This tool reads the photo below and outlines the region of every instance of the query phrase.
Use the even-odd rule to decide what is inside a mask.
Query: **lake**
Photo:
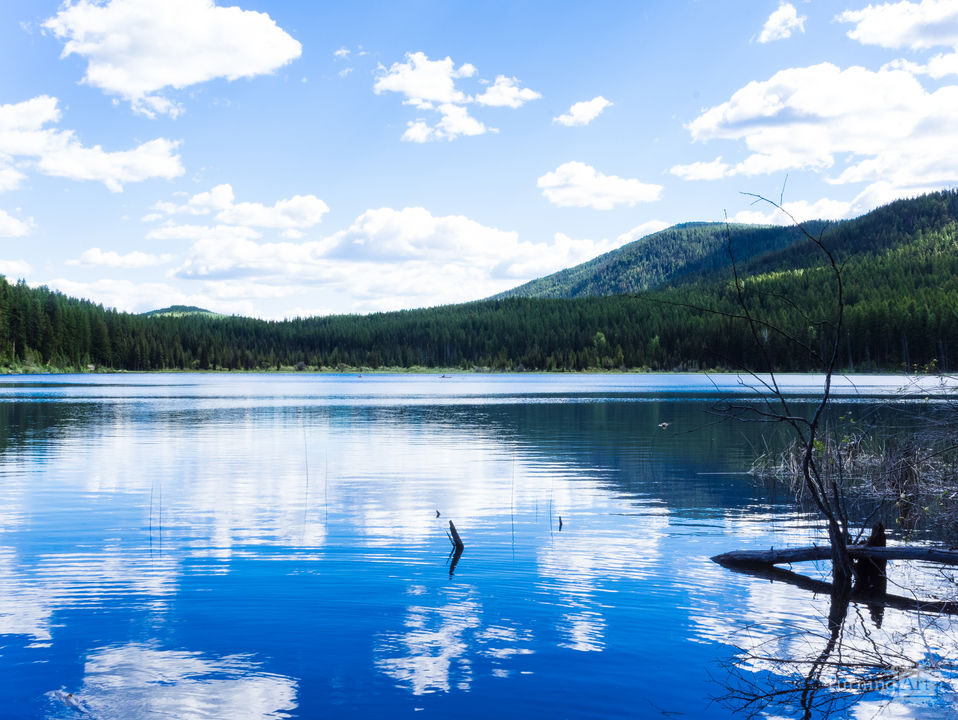
[[[376,717],[719,718],[745,705],[748,683],[774,690],[760,717],[802,716],[799,696],[781,693],[828,639],[829,596],[793,584],[733,573],[708,559],[728,550],[804,544],[825,538],[815,514],[798,509],[789,492],[765,487],[745,471],[774,432],[766,425],[739,423],[709,412],[721,398],[755,399],[747,377],[693,375],[340,375],[121,374],[4,377],[0,382],[0,712],[2,718],[267,718]],[[889,607],[881,611],[851,604],[843,631],[848,653],[885,648],[888,668],[957,655],[952,623]],[[810,717],[950,717],[957,709],[958,675],[944,668],[860,694],[825,688]],[[844,414],[867,413],[908,382],[904,377],[839,378],[837,406]],[[782,376],[788,393],[814,396],[821,378]],[[449,520],[454,522],[466,546],[460,558],[450,557]],[[934,575],[938,569],[891,564],[890,573]],[[808,576],[827,579],[827,566],[805,567]],[[935,385],[909,387],[918,400]]]

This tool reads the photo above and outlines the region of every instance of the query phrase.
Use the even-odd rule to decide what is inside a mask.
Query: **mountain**
[[[898,263],[907,263],[919,251],[918,246],[954,226],[958,210],[958,193],[945,191],[890,203],[856,219],[830,223],[818,220],[803,223],[802,228],[790,226],[762,226],[716,223],[684,223],[647,236],[584,263],[529,282],[493,297],[578,298],[643,292],[718,281],[730,277],[729,242],[739,271],[746,275],[793,271],[822,263],[823,257],[804,233],[822,241],[841,261],[855,263],[890,252],[897,255]]]
[[[205,309],[194,306],[177,305],[173,305],[168,307],[154,310],[140,314],[146,317],[157,317],[161,316],[178,317],[190,315],[220,316],[219,314]]]
[[[680,284],[730,266],[726,240],[731,237],[738,262],[749,260],[793,245],[802,238],[801,232],[793,227],[691,222],[682,224],[651,234],[584,263],[535,280],[495,296],[499,298],[513,297],[574,298],[638,292]],[[807,228],[816,233],[826,224],[821,221],[815,221]]]

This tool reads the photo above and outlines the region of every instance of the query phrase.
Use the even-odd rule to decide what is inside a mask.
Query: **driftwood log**
[[[808,547],[761,550],[735,551],[717,555],[710,559],[723,566],[774,565],[831,559],[831,549],[830,545],[816,545]],[[875,560],[916,560],[951,565],[958,565],[958,551],[933,548],[908,546],[888,547],[879,547],[862,544],[848,545],[849,556],[856,559],[868,558]]]

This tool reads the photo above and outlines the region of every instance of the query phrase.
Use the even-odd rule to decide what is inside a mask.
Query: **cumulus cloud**
[[[795,222],[804,222],[817,219],[834,220],[846,218],[851,214],[856,203],[823,198],[815,202],[801,201],[784,202],[781,209],[773,208],[766,212],[756,208],[740,211],[730,218],[731,222],[741,223],[771,225],[791,225]]]
[[[154,204],[153,209],[167,215],[184,214],[198,216],[213,214],[217,222],[227,225],[283,229],[293,231],[297,228],[307,228],[318,224],[329,210],[325,202],[313,195],[298,195],[277,201],[271,206],[253,202],[236,203],[233,188],[228,184],[220,184],[210,190],[193,195],[185,203],[161,202]],[[146,216],[145,220],[159,219],[163,215],[155,213]]]
[[[3,178],[13,179],[14,184],[19,180],[20,172],[8,169],[4,173],[3,158],[23,158],[43,174],[77,180],[93,180],[103,182],[112,192],[121,192],[125,183],[136,182],[155,177],[169,179],[182,175],[184,170],[175,151],[179,143],[162,138],[145,142],[131,150],[107,152],[99,146],[87,147],[80,142],[72,130],[62,130],[48,126],[60,122],[61,116],[57,99],[49,96],[40,96],[15,104],[0,105],[0,185],[4,184]]]
[[[700,175],[707,169],[711,176],[740,174],[749,175],[805,168],[831,174],[825,179],[832,184],[873,183],[860,193],[856,211],[872,209],[864,203],[878,197],[902,197],[958,183],[958,135],[953,130],[954,117],[958,114],[958,86],[945,86],[929,93],[911,72],[886,66],[876,72],[860,67],[840,68],[827,62],[815,66],[782,70],[768,80],[752,82],[733,94],[730,100],[704,112],[687,126],[694,140],[742,140],[751,154],[733,167],[718,162],[679,167],[677,174]]]
[[[175,304],[203,307],[216,312],[249,316],[254,315],[254,305],[246,296],[229,299],[218,298],[207,292],[188,293],[170,283],[156,282],[136,282],[125,279],[102,279],[86,282],[65,278],[54,278],[42,284],[70,296],[84,298],[124,312],[140,313]]]
[[[863,9],[845,11],[836,17],[837,21],[855,24],[847,33],[848,37],[864,44],[870,44],[888,48],[926,49],[939,46],[958,48],[958,3],[953,0],[922,0],[918,3],[906,1],[900,2],[869,5]]]
[[[253,228],[224,225],[209,226],[188,224],[183,225],[173,224],[168,224],[150,231],[147,235],[147,239],[164,240],[200,240],[233,241],[257,238],[262,235]]]
[[[798,15],[796,8],[791,3],[782,2],[779,6],[768,18],[758,38],[759,44],[789,38],[794,30],[804,33],[804,23],[807,17]]]
[[[243,10],[238,7],[218,7],[213,0],[112,0],[105,3],[92,0],[68,0],[59,12],[44,23],[44,28],[65,42],[62,56],[79,55],[88,61],[83,82],[129,101],[134,111],[147,115],[166,114],[175,117],[183,108],[161,92],[167,88],[180,89],[219,78],[233,80],[271,73],[301,55],[301,44],[277,26],[267,13]]]
[[[517,78],[498,75],[492,85],[488,86],[484,93],[476,96],[475,101],[481,105],[500,107],[518,108],[529,101],[541,98],[541,94],[528,88],[519,87]]]
[[[374,84],[374,93],[396,92],[405,96],[404,104],[410,104],[420,108],[432,109],[434,103],[466,103],[469,98],[454,86],[458,78],[470,77],[476,74],[476,69],[473,65],[466,63],[457,68],[450,56],[440,60],[431,61],[423,52],[406,53],[405,62],[395,62],[387,69],[382,66]]]
[[[861,43],[896,49],[925,50],[936,47],[951,47],[951,52],[940,53],[930,58],[923,64],[909,60],[899,59],[889,64],[888,68],[905,70],[914,74],[926,74],[935,79],[958,74],[958,3],[953,0],[923,0],[919,3],[905,2],[870,5],[861,10],[843,12],[835,18],[840,22],[853,23],[854,27],[846,34]]]
[[[560,165],[557,169],[538,178],[537,185],[541,190],[544,197],[554,204],[561,207],[588,207],[599,210],[609,210],[620,204],[634,205],[639,202],[649,202],[658,200],[663,186],[644,183],[637,180],[603,174],[585,163],[573,161]]]
[[[134,251],[124,254],[120,254],[114,251],[104,251],[99,248],[94,247],[82,253],[79,258],[67,261],[67,265],[74,265],[129,269],[138,269],[155,266],[167,263],[173,260],[173,255],[167,254],[155,255],[138,251]]]
[[[25,221],[15,217],[0,209],[0,238],[22,237],[29,234],[33,226],[32,221]]]
[[[401,210],[386,208],[368,210],[358,217],[347,230],[334,234],[331,238],[338,255],[355,259],[363,258],[384,261],[419,258],[423,260],[440,254],[446,261],[461,258],[467,262],[488,267],[495,262],[500,251],[508,252],[518,247],[518,233],[488,227],[462,215],[435,216],[423,207],[408,207]]]
[[[672,167],[669,172],[674,175],[686,180],[711,180],[720,179],[726,177],[729,173],[730,168],[728,164],[723,162],[721,155],[714,160],[709,162],[702,161],[684,165],[678,164]]]
[[[602,113],[605,109],[613,104],[602,96],[598,96],[590,100],[586,101],[577,102],[572,105],[567,113],[553,118],[553,122],[566,126],[582,126],[587,125]]]
[[[22,260],[0,260],[0,275],[9,278],[24,278],[32,273],[32,268],[30,264]]]
[[[510,263],[507,267],[508,275],[518,278],[537,278],[574,266],[608,252],[624,244],[623,235],[615,239],[602,239],[598,240],[573,238],[561,232],[556,232],[551,245],[539,244],[544,253],[548,253],[548,257],[538,257],[528,256]]]
[[[497,131],[469,114],[468,104],[477,104],[483,106],[517,108],[529,101],[542,97],[538,92],[520,86],[517,78],[500,75],[480,95],[472,96],[459,89],[456,84],[458,80],[475,76],[478,70],[468,62],[457,67],[450,57],[439,60],[431,60],[422,52],[406,53],[404,61],[394,63],[388,68],[381,65],[373,89],[376,94],[395,92],[404,96],[403,104],[414,106],[417,110],[439,112],[440,118],[434,126],[422,117],[408,123],[401,140],[419,143],[441,140],[452,140],[462,135],[473,136]]]
[[[401,139],[408,142],[424,143],[434,139],[435,130],[422,120],[407,122],[407,129],[403,134]]]
[[[0,159],[0,193],[15,189],[20,185],[21,181],[25,178],[24,174],[11,167],[2,165],[2,159]]]
[[[268,228],[305,228],[318,224],[329,210],[328,205],[313,195],[297,195],[287,199],[279,200],[271,206],[253,202],[244,202],[235,204],[219,212],[216,217],[220,221],[227,223]]]
[[[439,106],[438,110],[441,115],[440,121],[434,126],[429,126],[423,119],[408,123],[407,128],[401,139],[405,141],[421,143],[436,140],[451,140],[461,135],[472,136],[479,135],[489,132],[498,132],[498,129],[489,127],[472,117],[465,106],[448,103]]]
[[[348,227],[325,238],[300,242],[261,242],[252,237],[232,236],[225,232],[193,226],[179,230],[180,238],[191,232],[195,239],[183,263],[173,272],[174,277],[203,282],[203,293],[225,298],[273,297],[276,292],[288,293],[292,287],[304,297],[322,291],[327,298],[340,297],[351,311],[387,310],[467,301],[501,292],[523,282],[587,260],[620,244],[621,240],[575,239],[558,232],[550,242],[522,242],[516,232],[490,227],[462,215],[435,216],[423,207],[387,208],[370,209],[356,218]]]

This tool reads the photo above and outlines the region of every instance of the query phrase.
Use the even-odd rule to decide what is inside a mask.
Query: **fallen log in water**
[[[714,562],[724,566],[770,565],[831,559],[831,546],[827,545],[806,547],[762,550],[734,551],[718,555],[711,558]],[[908,546],[888,547],[879,547],[859,544],[848,546],[848,553],[853,559],[868,558],[876,560],[918,560],[950,565],[958,565],[958,551],[933,548]]]

